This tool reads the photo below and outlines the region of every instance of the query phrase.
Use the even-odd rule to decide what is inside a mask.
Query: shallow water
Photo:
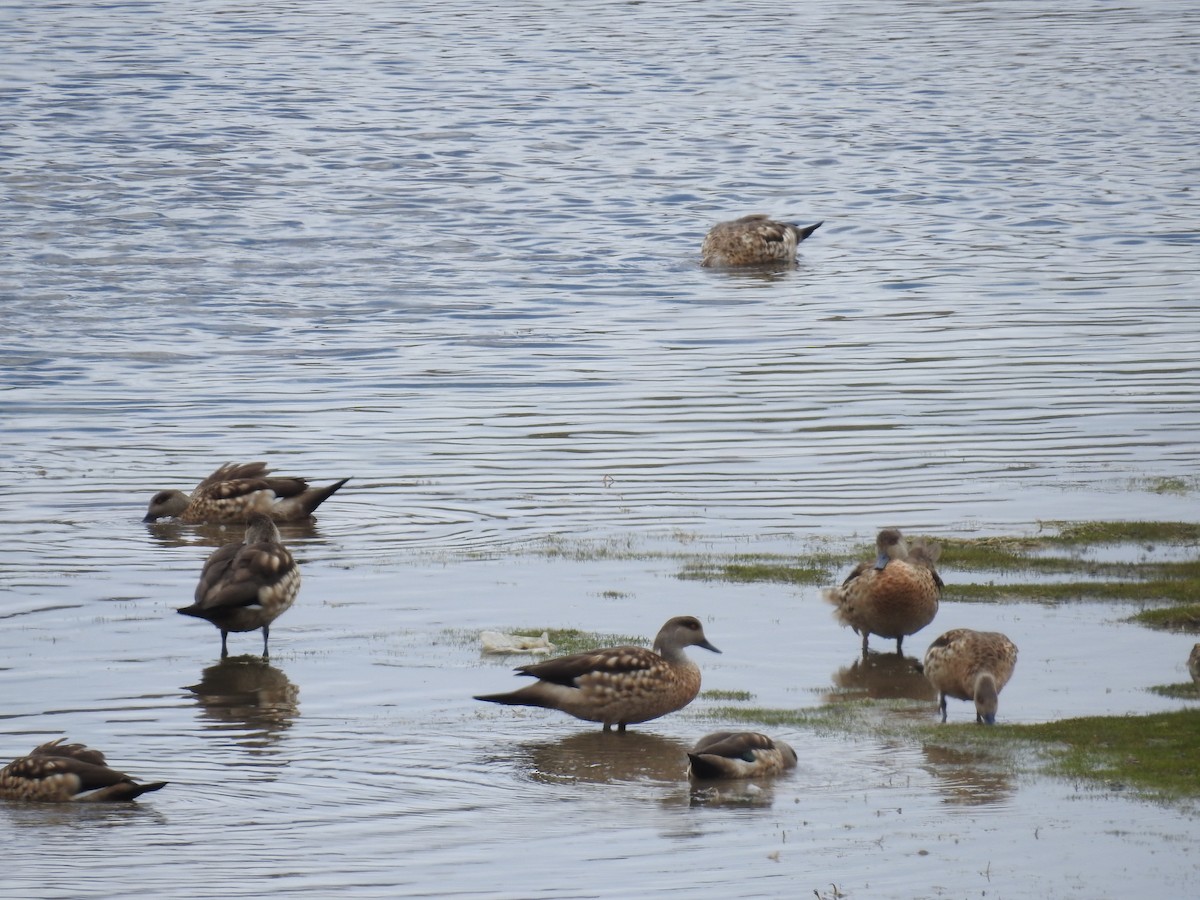
[[[7,859],[0,894],[17,897],[329,895],[775,896],[838,888],[854,896],[1116,896],[1193,893],[1200,881],[1192,814],[1058,781],[998,775],[973,761],[862,738],[784,733],[801,753],[798,772],[758,790],[694,796],[680,776],[684,747],[721,723],[704,717],[711,700],[618,738],[554,714],[485,708],[468,697],[509,685],[508,660],[481,659],[473,639],[480,628],[566,626],[649,637],[671,614],[700,614],[721,656],[695,651],[709,689],[752,690],[760,706],[813,706],[839,689],[913,698],[912,716],[933,713],[920,683],[855,670],[857,638],[834,625],[816,590],[681,582],[669,553],[720,553],[863,542],[885,523],[940,536],[1034,531],[1043,519],[1194,517],[1200,315],[1194,222],[1196,10],[1166,1],[1122,10],[1073,1],[1049,11],[1019,3],[817,5],[801,14],[769,4],[522,4],[517,7],[269,4],[243,9],[199,1],[179,10],[138,3],[10,6],[0,41],[0,415],[6,439],[0,447],[0,743],[9,757],[62,733],[104,749],[118,768],[173,783],[132,810],[0,808]],[[190,486],[226,459],[260,459],[321,482],[353,476],[311,529],[285,529],[306,578],[299,602],[274,629],[269,667],[245,659],[218,667],[215,630],[171,612],[188,601],[204,557],[227,531],[137,524],[155,489]],[[933,627],[1001,628],[1022,647],[1000,714],[1011,721],[1179,708],[1145,687],[1183,680],[1189,640],[1122,624],[1132,606],[945,605]],[[824,223],[792,270],[733,274],[699,269],[696,252],[707,225],[754,210]],[[234,655],[257,652],[257,635],[232,636]]]

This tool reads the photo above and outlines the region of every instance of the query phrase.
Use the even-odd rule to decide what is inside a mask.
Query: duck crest
[[[919,542],[909,549],[897,529],[885,529],[877,535],[877,556],[874,563],[860,563],[839,587],[823,590],[823,597],[835,607],[835,619],[862,635],[862,653],[866,656],[870,634],[897,640],[896,652],[901,654],[903,638],[927,626],[936,615],[944,583],[934,567],[940,553],[938,545]]]
[[[536,683],[512,692],[478,696],[474,699],[508,705],[518,705],[557,709],[583,720],[602,723],[605,732],[616,725],[621,732],[629,725],[651,720],[682,708],[692,701],[699,692],[701,681],[700,669],[683,651],[686,646],[699,646],[714,652],[721,652],[706,639],[700,621],[691,615],[670,619],[657,634],[653,650],[634,646],[604,648],[519,667],[514,671],[537,679]]]
[[[705,267],[742,267],[794,262],[798,245],[813,233],[823,222],[804,227],[772,220],[765,215],[753,213],[733,221],[720,223],[712,227],[704,239],[701,250],[701,265]]]
[[[301,576],[293,557],[281,541],[278,529],[270,517],[258,514],[251,517],[243,541],[222,546],[212,553],[204,565],[192,605],[176,610],[182,614],[207,620],[221,631],[221,658],[228,657],[227,638],[230,632],[263,631],[263,659],[268,658],[269,625],[292,605],[299,591]]]
[[[143,793],[157,790],[165,786],[166,782],[140,783],[131,777],[108,767],[103,753],[80,744],[64,744],[65,737],[37,746],[26,756],[16,759],[0,770],[0,796],[6,799],[43,802],[130,802]]]
[[[1004,634],[997,632],[982,632],[969,629],[954,629],[941,635],[929,646],[924,659],[924,674],[939,693],[939,708],[943,723],[947,718],[947,697],[975,702],[978,724],[994,724],[998,706],[998,696],[1013,674],[1018,654],[1017,646]]]
[[[161,518],[176,518],[185,523],[245,523],[255,514],[266,515],[279,522],[308,521],[319,506],[350,479],[344,479],[322,488],[310,488],[307,479],[297,477],[271,476],[265,462],[241,463],[227,463],[203,480],[190,495],[177,490],[161,490],[152,498],[143,522],[154,522]]]

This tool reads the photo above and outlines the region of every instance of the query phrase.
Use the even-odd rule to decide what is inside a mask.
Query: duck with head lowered
[[[153,495],[143,521],[149,523],[165,518],[174,518],[188,524],[211,523],[246,523],[252,515],[263,514],[278,522],[308,521],[319,506],[347,482],[348,478],[320,488],[310,488],[305,478],[272,476],[263,461],[243,464],[227,463],[203,480],[190,495],[178,490],[163,490]]]

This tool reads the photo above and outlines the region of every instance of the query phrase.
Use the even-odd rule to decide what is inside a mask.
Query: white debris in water
[[[535,654],[548,654],[554,651],[555,647],[549,642],[548,632],[544,632],[539,636],[512,635],[494,631],[483,631],[480,637],[483,652],[498,654],[524,652]]]

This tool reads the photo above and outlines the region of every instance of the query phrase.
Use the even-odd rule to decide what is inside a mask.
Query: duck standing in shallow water
[[[139,783],[129,776],[108,767],[103,753],[80,744],[63,744],[64,737],[39,746],[26,756],[16,759],[0,770],[0,797],[12,800],[48,802],[129,802],[144,793],[161,789],[167,782]]]
[[[627,725],[648,721],[685,707],[698,695],[701,682],[700,669],[683,651],[687,646],[697,646],[720,653],[706,638],[700,620],[691,616],[679,616],[666,622],[657,635],[652,650],[634,646],[604,648],[519,667],[514,671],[539,679],[534,683],[513,692],[478,696],[474,699],[496,703],[557,709],[583,720],[602,723],[606,732],[614,725],[624,732]]]
[[[718,778],[730,779],[764,777],[778,774],[797,766],[797,755],[791,746],[760,733],[723,731],[710,734],[700,739],[688,754],[690,762],[688,773],[690,777],[703,779]]]
[[[143,522],[154,522],[161,518],[176,518],[183,523],[245,523],[252,515],[262,514],[281,522],[308,521],[318,507],[350,479],[344,479],[322,488],[310,488],[306,479],[294,477],[270,477],[268,468],[262,461],[243,464],[225,464],[201,482],[190,496],[178,490],[161,490],[152,498]]]
[[[723,268],[788,263],[794,263],[798,245],[819,228],[822,222],[804,227],[772,220],[765,215],[755,214],[713,226],[704,239],[701,250],[701,266]]]
[[[1195,684],[1200,686],[1200,643],[1196,643],[1193,648],[1189,656],[1188,663],[1188,670]]]
[[[944,585],[934,566],[941,552],[938,545],[919,542],[909,550],[899,530],[883,529],[877,536],[877,556],[874,562],[861,562],[839,587],[823,590],[823,597],[835,607],[835,619],[862,635],[862,654],[867,656],[869,634],[896,639],[896,652],[901,654],[903,638],[920,630],[932,621],[938,611],[940,596]]]
[[[924,657],[924,674],[939,692],[941,719],[944,723],[947,718],[947,697],[975,702],[978,724],[995,724],[999,693],[1011,678],[1017,659],[1017,647],[1006,635],[996,632],[981,632],[968,629],[954,629],[943,634],[930,645]]]
[[[229,632],[244,632],[263,629],[263,659],[268,658],[269,625],[293,604],[300,586],[300,572],[290,552],[282,545],[278,529],[270,518],[260,514],[251,517],[243,542],[221,546],[205,562],[192,606],[176,610],[181,614],[205,619],[221,630],[221,658],[228,657],[227,638]]]

